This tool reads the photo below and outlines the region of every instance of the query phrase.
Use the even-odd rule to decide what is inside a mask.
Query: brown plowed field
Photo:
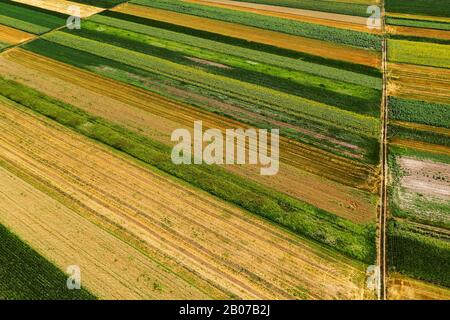
[[[72,201],[81,204],[103,219],[119,225],[154,250],[168,255],[181,266],[197,271],[197,275],[241,298],[263,299],[276,298],[363,298],[365,271],[364,265],[348,260],[333,252],[301,239],[235,207],[218,200],[203,192],[184,185],[137,162],[76,134],[57,124],[3,100],[0,106],[0,158],[5,162],[43,182],[50,187],[63,193]]]
[[[388,299],[393,300],[450,300],[450,289],[442,287],[425,282],[417,280],[395,273],[389,275],[388,292]]]
[[[76,7],[80,9],[80,17],[83,18],[90,16],[104,10],[105,9],[92,6],[88,5],[77,2],[61,0],[12,0],[15,2],[23,3],[29,5],[41,8],[48,10],[70,15],[73,13],[70,10],[71,7]]]
[[[170,145],[170,133],[177,128],[192,128],[194,120],[203,120],[204,127],[213,128],[223,128],[244,127],[243,125],[232,120],[172,101],[155,94],[93,74],[23,50],[13,50],[0,57],[0,69],[3,75],[37,89],[42,92],[83,109],[94,115],[100,116],[164,143]],[[323,178],[317,175],[335,174],[338,179],[352,179],[348,172],[355,173],[359,170],[366,171],[345,159],[346,163],[331,155],[318,153],[309,147],[286,139],[281,139],[281,165],[279,174],[274,177],[264,177],[259,174],[259,169],[253,166],[227,166],[229,170],[252,179],[331,212],[357,222],[365,222],[373,220],[375,216],[376,206],[374,199],[367,193]],[[362,178],[361,183],[370,183]]]
[[[83,285],[100,299],[203,299],[211,297],[204,292],[173,272],[156,261],[150,259],[134,248],[121,241],[109,233],[101,229],[82,217],[76,212],[66,207],[3,168],[0,166],[0,223],[13,231],[18,236],[64,272],[70,264],[80,266]],[[228,297],[210,285],[214,290],[217,298]],[[164,290],[155,290],[154,286],[160,286]]]
[[[388,63],[389,81],[389,85],[388,89],[390,95],[408,98],[446,103],[450,103],[450,70],[445,69],[404,64]]]
[[[33,35],[23,31],[6,26],[2,25],[0,25],[0,42],[4,42],[12,45],[21,43],[31,39],[35,36]]]
[[[179,25],[200,30],[204,30],[228,36],[266,44],[319,56],[330,59],[346,61],[378,68],[380,67],[381,57],[379,53],[337,44],[333,44],[323,41],[296,36],[278,32],[226,22],[205,18],[197,17],[192,15],[177,13],[170,11],[135,5],[128,3],[113,10],[119,12]]]
[[[391,34],[398,35],[418,37],[432,38],[446,40],[450,40],[450,31],[421,28],[401,26],[386,26],[387,32]]]
[[[367,28],[366,24],[367,20],[366,18],[347,15],[324,12],[291,8],[278,6],[258,4],[254,3],[239,2],[227,0],[183,0],[186,2],[195,3],[199,4],[248,12],[300,21],[349,30],[372,33],[380,33],[380,30]]]

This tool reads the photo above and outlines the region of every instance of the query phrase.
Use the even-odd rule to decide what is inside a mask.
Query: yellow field
[[[425,282],[417,280],[395,273],[390,274],[388,285],[388,299],[393,300],[450,300],[450,289],[442,287]]]
[[[195,270],[196,277],[191,273],[190,278],[201,278],[210,283],[216,288],[240,298],[254,299],[329,298],[362,298],[364,294],[365,266],[300,238],[265,221],[196,189],[184,185],[127,157],[117,155],[109,149],[73,133],[49,120],[34,115],[4,100],[0,107],[0,159],[8,165],[38,181],[69,203],[82,207],[98,220],[117,226],[118,232],[110,231],[120,239],[122,230],[149,252],[152,260],[164,256],[184,270]],[[39,252],[47,257],[57,254],[53,250],[43,249]],[[107,295],[108,291],[99,289],[100,294]],[[177,294],[168,290],[166,294]],[[38,245],[29,240],[32,246]]]
[[[16,29],[3,25],[0,24],[0,42],[2,42],[13,45],[18,44],[31,39],[35,36],[29,33]]]
[[[48,10],[70,15],[74,14],[70,9],[75,7],[80,9],[80,17],[83,18],[90,16],[104,10],[104,9],[84,4],[77,2],[61,0],[12,0],[15,2],[23,3],[29,5],[41,8]]]
[[[389,82],[388,87],[389,95],[402,97],[405,98],[446,103],[450,104],[450,70],[439,68],[406,64],[388,63],[388,72]]]

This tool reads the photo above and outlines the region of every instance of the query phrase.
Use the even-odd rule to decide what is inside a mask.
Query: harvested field
[[[373,33],[379,33],[379,30],[375,29],[370,29],[366,27],[367,18],[361,17],[309,10],[291,8],[269,5],[233,1],[227,0],[183,0],[186,2],[237,10],[271,16],[283,18],[305,22],[328,26],[342,29]]]
[[[196,271],[199,276],[241,298],[363,298],[365,271],[364,265],[353,262],[281,230],[267,222],[216,199],[196,189],[191,188],[134,161],[117,155],[110,150],[75,134],[62,127],[18,107],[4,105],[0,107],[2,131],[0,135],[0,157],[9,164],[33,176],[55,190],[70,196],[70,200],[81,204],[103,219],[116,223],[157,252],[163,251],[183,267]]]
[[[397,273],[393,273],[389,275],[388,290],[388,299],[393,300],[450,300],[450,289],[442,287],[425,282],[417,280],[401,275]]]
[[[0,61],[0,69],[3,75],[40,90],[44,93],[74,105],[94,115],[100,116],[164,143],[170,145],[170,135],[173,130],[181,127],[192,128],[193,121],[201,119],[205,127],[216,128],[244,127],[244,125],[223,117],[205,112],[186,105],[174,102],[140,89],[98,76],[94,74],[21,50],[14,50],[3,55]],[[342,161],[331,155],[321,155],[309,147],[283,138],[281,144],[281,165],[279,174],[275,177],[266,177],[259,175],[258,168],[251,166],[231,166],[227,168],[236,173],[277,189],[292,196],[356,222],[369,222],[375,217],[375,202],[370,194],[342,185],[321,177],[333,174],[335,178],[349,180],[348,172],[358,170],[356,166],[347,167]],[[371,183],[361,177],[360,184]]]
[[[409,64],[388,63],[389,77],[389,84],[388,89],[390,95],[413,99],[446,103],[450,103],[450,70],[443,69],[424,66],[420,66]]]
[[[204,18],[158,9],[130,4],[126,4],[112,10],[118,12],[175,24],[200,30],[203,30],[250,41],[258,42],[283,48],[319,56],[326,58],[345,61],[368,66],[376,68],[380,67],[381,58],[379,53],[362,49],[354,48],[336,44],[331,44],[327,42],[267,30]]]
[[[69,15],[73,14],[70,8],[72,7],[76,7],[80,9],[80,17],[83,18],[90,16],[99,12],[103,10],[103,9],[88,5],[82,4],[77,2],[61,0],[12,0],[15,2],[21,3],[56,12]]]
[[[2,25],[0,25],[0,42],[2,42],[13,45],[18,44],[31,39],[35,36],[33,35],[23,31],[6,26]]]
[[[420,37],[434,39],[446,40],[450,40],[450,31],[430,29],[423,28],[419,28],[403,26],[386,26],[386,30],[389,34],[406,36],[415,37]]]
[[[119,240],[115,237],[82,217],[76,212],[68,208],[1,167],[0,168],[0,223],[6,226],[64,272],[69,265],[76,265],[80,267],[82,275],[82,284],[99,298],[106,299],[187,299],[191,298],[204,299],[209,297],[205,292],[175,274],[156,261],[151,260],[133,247]],[[216,298],[227,297],[218,290],[213,290],[217,294]],[[154,290],[154,284],[159,284],[164,290]],[[65,286],[65,278],[60,285]],[[4,148],[0,155],[5,156]]]
[[[446,200],[450,200],[450,165],[442,163],[437,163],[432,161],[428,161],[405,157],[399,157],[397,161],[403,173],[400,183],[401,186],[411,192]]]

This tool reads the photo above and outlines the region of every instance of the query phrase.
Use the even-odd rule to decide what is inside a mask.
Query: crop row
[[[184,33],[180,31],[173,31],[163,26],[159,27],[155,27],[150,24],[153,20],[144,19],[139,23],[127,20],[130,16],[114,12],[109,12],[104,14],[91,16],[88,20],[113,27],[144,34],[150,36],[200,48],[211,50],[220,53],[240,57],[250,61],[258,62],[268,64],[286,69],[319,76],[326,78],[359,85],[374,89],[381,89],[381,78],[346,70],[344,69],[306,61],[300,57],[290,57],[226,43]]]
[[[187,14],[251,26],[315,39],[379,51],[381,50],[381,38],[373,34],[348,30],[337,29],[331,27],[274,17],[260,15],[246,12],[241,12],[234,10],[211,7],[179,1],[161,0],[136,0],[131,3]]]
[[[360,86],[337,81],[264,63],[197,47],[121,29],[91,22],[84,22],[82,29],[71,33],[82,37],[148,54],[181,64],[195,66],[212,73],[252,83],[324,103],[354,112],[369,115],[378,116],[382,92]],[[198,58],[202,60],[192,60],[191,57]],[[219,63],[219,65],[210,63],[211,62]]]
[[[400,125],[394,124],[390,124],[389,127],[388,134],[389,138],[396,138],[412,140],[419,141],[427,143],[441,145],[445,146],[450,147],[450,141],[449,136],[443,133],[434,132],[430,131],[424,131],[405,127]]]
[[[341,128],[347,128],[368,137],[373,137],[377,136],[379,120],[372,117],[356,114],[330,106],[287,94],[274,90],[208,73],[200,70],[178,64],[156,57],[147,55],[122,48],[75,36],[71,34],[60,32],[56,32],[44,36],[44,38],[53,42],[91,53],[133,66],[169,77],[179,79],[200,86],[217,90],[233,96],[238,96],[263,107],[295,116],[299,116]]]
[[[268,5],[283,6],[293,8],[297,8],[302,9],[319,11],[343,14],[357,16],[368,16],[367,11],[368,5],[361,4],[357,3],[347,3],[338,1],[322,0],[236,0],[241,1],[255,3]]]
[[[218,197],[235,204],[255,214],[275,222],[300,235],[310,238],[337,250],[349,256],[368,263],[373,263],[375,255],[374,245],[375,225],[358,225],[322,210],[251,181],[233,174],[220,167],[207,165],[183,166],[173,164],[171,160],[171,148],[167,146],[102,119],[94,117],[72,106],[51,98],[29,88],[12,81],[0,79],[0,94],[18,103],[52,119],[82,134],[128,154],[175,177],[183,180]]]
[[[378,163],[379,145],[377,137],[369,138],[355,134],[347,130],[325,125],[316,121],[262,108],[253,101],[245,101],[238,96],[233,97],[222,92],[196,86],[177,79],[171,78],[115,61],[97,56],[90,53],[42,40],[36,40],[24,46],[29,50],[48,57],[98,74],[119,81],[134,85],[159,94],[203,109],[207,111],[226,116],[255,127],[269,129],[280,126],[280,133],[285,136],[347,158],[353,158],[347,154],[356,152],[361,155],[361,159],[369,163]],[[225,101],[225,106],[221,103],[209,103],[203,99],[196,99],[195,95],[212,98],[216,101]],[[336,144],[333,139],[339,139],[357,147],[357,150],[347,147],[347,144]],[[227,105],[238,106],[243,112],[227,107]],[[297,131],[293,125],[303,129]],[[280,122],[285,122],[286,126],[280,125]],[[175,87],[180,90],[170,90]]]
[[[71,0],[71,1],[94,6],[104,8],[110,8],[127,1],[123,0]]]
[[[4,226],[0,224],[0,299],[28,299],[32,300],[41,299],[75,300],[82,299],[94,299],[96,298],[84,289],[78,290],[68,290],[66,286],[67,276],[60,270],[12,233]]]
[[[450,128],[450,105],[422,101],[409,99],[405,99],[394,97],[389,97],[389,119],[411,122],[447,128]]]

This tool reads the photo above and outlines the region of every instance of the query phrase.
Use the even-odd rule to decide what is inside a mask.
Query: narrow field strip
[[[70,193],[72,198],[77,199],[107,219],[115,221],[146,242],[169,254],[180,263],[196,270],[200,276],[228,288],[239,297],[266,298],[308,297],[313,298],[361,297],[364,280],[364,269],[333,253],[333,258],[324,251],[265,222],[196,190],[173,181],[165,176],[142,167],[134,162],[112,154],[109,150],[74,134],[51,122],[16,108],[2,106],[2,126],[0,154],[3,159],[23,170],[30,172],[58,188]],[[208,248],[214,247],[214,252]]]
[[[81,268],[83,285],[101,299],[187,299],[191,298],[204,299],[209,297],[171,272],[161,265],[149,259],[135,249],[120,241],[112,235],[97,227],[77,214],[0,167],[0,222],[12,230],[32,247],[61,269],[65,271],[69,265],[77,265]],[[155,290],[156,284],[165,290]],[[61,288],[65,286],[65,279],[62,279]]]
[[[412,27],[404,26],[387,26],[386,30],[389,34],[413,37],[420,37],[433,39],[446,40],[450,40],[450,31],[421,28]]]
[[[70,9],[76,8],[80,10],[79,12],[81,18],[85,18],[92,15],[97,13],[103,10],[102,8],[98,8],[93,6],[83,4],[71,1],[59,0],[14,0],[12,1],[25,4],[52,11],[57,12],[64,14],[70,15],[74,13]]]
[[[435,67],[450,68],[450,45],[446,45],[412,41],[390,39],[388,42],[388,57],[389,61],[394,62],[412,64]]]
[[[237,10],[246,12],[250,12],[264,15],[282,18],[332,27],[340,29],[371,33],[379,33],[379,29],[370,29],[366,27],[367,18],[338,14],[309,10],[297,9],[268,5],[262,5],[251,3],[231,1],[229,0],[183,0],[186,2],[218,7]]]
[[[162,21],[200,30],[206,30],[220,34],[250,41],[258,42],[283,48],[319,56],[326,58],[345,61],[377,68],[379,68],[381,59],[379,53],[356,48],[342,46],[337,44],[331,44],[324,41],[300,37],[262,29],[226,22],[217,21],[210,19],[199,17],[158,9],[130,4],[124,5],[112,10],[115,11],[140,17]]]

